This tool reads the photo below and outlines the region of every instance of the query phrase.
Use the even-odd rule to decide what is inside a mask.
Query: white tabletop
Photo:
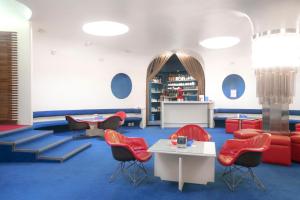
[[[206,142],[194,141],[191,146],[184,148],[179,148],[175,145],[171,144],[171,141],[168,139],[161,139],[158,141],[148,149],[149,152],[158,153],[174,154],[181,155],[199,156],[203,156],[216,157],[216,152],[215,143],[213,142]]]

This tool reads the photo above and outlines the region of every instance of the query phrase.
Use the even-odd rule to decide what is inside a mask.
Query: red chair
[[[127,116],[125,112],[124,111],[120,111],[116,113],[115,112],[115,116],[119,116],[120,117],[122,121],[121,120],[121,125],[123,125]]]
[[[148,146],[143,138],[133,138],[127,137],[113,130],[107,129],[105,132],[104,137],[107,144],[111,146],[112,154],[115,160],[120,162],[117,168],[109,180],[112,181],[121,173],[127,175],[132,183],[137,186],[147,175],[147,172],[143,164],[143,163],[147,161],[151,158],[152,154],[147,152]],[[131,168],[132,170],[128,169]]]
[[[208,132],[201,127],[197,125],[192,125],[192,124],[190,125],[186,125],[182,127],[179,129],[168,138],[173,139],[174,139],[178,137],[179,136],[187,136],[188,140],[205,141],[210,141],[211,139],[211,137]]]
[[[221,149],[218,156],[218,160],[222,165],[226,167],[222,175],[223,179],[231,191],[234,191],[239,184],[246,176],[251,177],[258,187],[264,190],[265,188],[263,184],[259,179],[253,172],[252,168],[258,166],[261,161],[262,153],[267,150],[270,146],[271,142],[271,135],[267,133],[263,133],[248,139],[238,140],[240,139],[233,139],[227,140]],[[240,172],[244,174],[239,178],[236,177],[235,172]],[[242,170],[244,168],[248,169],[246,171]]]

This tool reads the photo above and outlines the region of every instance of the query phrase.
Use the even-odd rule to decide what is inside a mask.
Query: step
[[[72,139],[71,135],[70,137],[60,136],[51,135],[44,137],[24,143],[16,145],[15,149],[13,150],[16,152],[23,152],[40,153],[49,149],[57,146],[72,140]]]
[[[5,135],[14,133],[27,130],[31,130],[32,128],[32,126],[28,125],[0,125],[0,136],[4,136]]]
[[[33,140],[49,135],[53,133],[53,131],[48,131],[30,130],[26,130],[24,131],[18,132],[6,135],[0,137],[0,144],[5,145],[15,145],[27,142]]]
[[[91,146],[91,143],[87,143],[83,141],[76,141],[72,140],[66,143],[50,149],[40,154],[39,155],[37,159],[40,160],[54,161],[58,161],[62,162],[65,160],[70,158],[80,152]]]

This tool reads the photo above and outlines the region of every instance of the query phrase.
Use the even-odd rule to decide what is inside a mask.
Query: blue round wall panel
[[[111,82],[111,89],[114,96],[120,99],[122,99],[126,98],[130,95],[132,88],[132,83],[130,78],[127,74],[121,73],[117,73],[113,78]]]
[[[225,96],[230,99],[236,99],[240,98],[243,94],[245,90],[245,83],[242,77],[236,74],[230,74],[223,80],[222,89]]]

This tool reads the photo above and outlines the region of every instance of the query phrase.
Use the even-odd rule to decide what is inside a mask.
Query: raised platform
[[[4,130],[3,125],[0,134],[0,162],[25,162],[48,161],[57,161],[62,162],[70,158],[80,152],[91,146],[91,143],[84,141],[74,141],[72,136],[62,136],[54,135],[53,131],[49,131],[33,130],[31,126],[25,126],[21,125],[8,128],[7,129],[8,125]]]

